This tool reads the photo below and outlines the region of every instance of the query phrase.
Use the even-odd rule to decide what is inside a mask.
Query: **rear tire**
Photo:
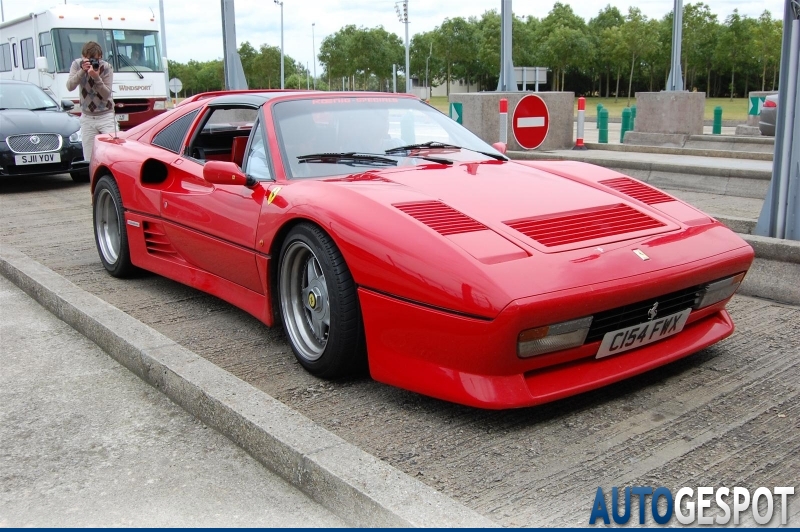
[[[343,257],[331,238],[318,227],[307,223],[302,223],[293,228],[287,236],[281,249],[277,283],[279,306],[284,328],[295,356],[302,366],[315,376],[328,379],[341,377],[361,372],[366,368],[363,327],[355,284]]]
[[[104,267],[113,277],[127,277],[134,269],[130,257],[123,205],[118,187],[116,183],[111,176],[106,175],[100,178],[96,185],[93,197],[93,222],[96,246]]]

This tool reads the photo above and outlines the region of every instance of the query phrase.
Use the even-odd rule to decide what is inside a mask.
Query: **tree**
[[[780,61],[782,33],[780,21],[773,21],[770,11],[765,10],[757,21],[753,42],[755,53],[755,57],[761,72],[761,91],[765,90],[767,69],[771,67],[777,68]]]
[[[452,19],[446,19],[442,24],[434,30],[434,45],[440,58],[444,61],[445,77],[447,95],[450,95],[450,80],[469,75],[474,69],[472,64],[477,60],[478,50],[476,35],[477,29],[477,22],[472,24],[462,17],[457,17]],[[453,78],[454,68],[460,76]]]
[[[730,88],[730,98],[732,102],[736,90],[735,83],[735,72],[740,63],[744,63],[743,59],[744,55],[751,45],[752,38],[747,29],[748,24],[745,21],[746,17],[739,16],[738,9],[734,9],[733,13],[726,18],[725,24],[720,34],[715,51],[715,58],[718,65],[723,71],[730,71],[731,75]]]
[[[621,30],[621,37],[627,50],[631,63],[628,92],[628,106],[630,106],[631,95],[632,91],[632,84],[636,60],[648,54],[650,49],[653,45],[652,35],[650,35],[646,16],[642,14],[640,9],[636,7],[630,7],[626,21]]]
[[[598,13],[597,17],[591,19],[587,26],[593,49],[597,51],[594,55],[593,65],[598,73],[598,93],[602,95],[602,74],[606,73],[606,97],[609,97],[609,87],[611,74],[614,64],[613,51],[617,43],[612,40],[603,37],[604,31],[613,28],[618,28],[622,26],[624,22],[624,18],[617,8],[608,5]]]
[[[682,50],[683,60],[685,67],[684,74],[687,88],[693,88],[696,84],[696,75],[699,69],[706,73],[706,96],[711,97],[711,72],[713,64],[713,56],[719,30],[719,26],[716,15],[711,13],[709,6],[700,2],[696,4],[688,4],[684,7],[683,18],[684,24]]]

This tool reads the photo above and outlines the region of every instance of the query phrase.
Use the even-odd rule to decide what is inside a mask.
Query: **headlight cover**
[[[78,130],[69,136],[69,140],[71,143],[75,143],[82,142],[82,136],[81,131],[79,128]]]
[[[156,110],[162,110],[166,109],[166,101],[164,100],[158,100],[154,102],[154,106],[153,109]]]
[[[524,330],[518,335],[518,355],[521,359],[583,345],[592,322],[593,316],[562,322],[547,326]]]
[[[710,283],[704,287],[700,294],[694,309],[701,309],[727,299],[733,295],[739,287],[745,276],[745,271],[744,272]]]

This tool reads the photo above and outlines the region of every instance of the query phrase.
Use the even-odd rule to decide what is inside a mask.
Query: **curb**
[[[708,166],[697,166],[686,164],[673,164],[660,162],[634,161],[614,158],[582,157],[578,152],[567,155],[557,154],[550,152],[532,152],[510,151],[505,154],[513,160],[571,160],[589,163],[610,168],[620,168],[652,172],[669,172],[690,175],[699,175],[729,178],[738,178],[769,181],[772,177],[772,171],[751,170],[739,168],[728,168]]]
[[[70,282],[56,273],[5,244],[0,250],[0,272],[53,314],[94,342],[113,358],[203,422],[222,433],[275,473],[344,520],[356,526],[383,527],[498,527],[494,522],[345,441],[279,401],[176,343],[165,336]]]
[[[621,152],[652,153],[659,154],[696,156],[769,161],[773,161],[773,155],[765,152],[754,152],[714,149],[684,148],[640,145],[610,144],[603,144],[586,142],[585,145],[588,149]]]

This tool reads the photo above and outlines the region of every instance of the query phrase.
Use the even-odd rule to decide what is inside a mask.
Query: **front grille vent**
[[[678,291],[595,314],[588,334],[585,343],[602,340],[606,333],[649,321],[648,311],[653,308],[654,304],[658,303],[657,310],[659,318],[677,313],[695,305],[704,286],[696,286]]]
[[[478,231],[487,229],[484,225],[439,201],[424,201],[393,204],[393,206],[443,235],[448,235]]]
[[[617,178],[598,182],[600,184],[618,191],[637,200],[641,201],[647,204],[654,204],[675,201],[672,197],[640,182],[629,178]]]
[[[27,134],[25,135],[16,135],[7,137],[6,142],[11,151],[15,153],[38,153],[56,151],[61,150],[63,139],[59,134]]]
[[[533,218],[504,222],[505,224],[547,247],[551,247],[581,242],[661,227],[666,225],[627,205],[618,204],[603,207],[566,213],[562,213],[541,218]]]

